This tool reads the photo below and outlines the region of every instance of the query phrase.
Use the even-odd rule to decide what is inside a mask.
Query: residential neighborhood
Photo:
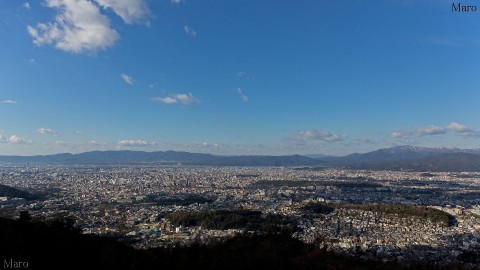
[[[41,199],[33,200],[9,197],[0,198],[1,215],[15,217],[21,211],[28,211],[35,219],[44,220],[61,217],[73,218],[75,226],[85,234],[113,235],[137,248],[178,246],[219,241],[245,233],[256,233],[242,228],[232,228],[221,230],[195,226],[176,225],[168,218],[170,213],[187,212],[204,212],[226,210],[258,211],[266,215],[276,215],[286,217],[295,222],[296,230],[291,233],[294,237],[322,248],[367,259],[390,261],[418,260],[439,263],[455,262],[462,253],[480,249],[480,173],[430,173],[391,171],[378,171],[273,167],[212,167],[133,165],[129,166],[113,165],[96,166],[85,165],[36,164],[32,165],[4,164],[0,166],[0,183],[9,186],[41,195]],[[420,216],[406,216],[393,213],[371,211],[347,206],[384,205],[382,204],[424,207],[438,210],[451,218],[448,223],[436,222]],[[336,205],[330,212],[311,215],[304,212],[304,206],[309,204]]]

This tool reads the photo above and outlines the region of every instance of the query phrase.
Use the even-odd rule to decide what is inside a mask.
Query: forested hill
[[[0,185],[0,197],[1,197],[22,198],[26,200],[33,200],[38,199],[41,197],[40,196],[15,188],[1,184]]]
[[[28,263],[28,269],[181,269],[210,269],[214,270],[227,269],[233,270],[242,269],[278,269],[282,270],[309,269],[355,269],[359,270],[368,269],[452,269],[467,269],[460,264],[447,266],[443,268],[433,265],[410,263],[384,263],[377,261],[368,261],[340,255],[306,244],[285,234],[239,236],[221,243],[204,246],[194,245],[190,247],[179,247],[168,249],[163,248],[144,250],[137,250],[113,239],[99,236],[82,234],[71,226],[71,223],[58,220],[54,220],[44,223],[25,220],[13,220],[0,218],[0,255],[2,260]]]

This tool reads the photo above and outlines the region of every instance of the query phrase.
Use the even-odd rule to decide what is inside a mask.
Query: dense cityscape
[[[191,269],[360,270],[480,270],[480,90],[480,37],[478,1],[312,1],[70,0],[0,1],[0,268],[7,269]]]
[[[134,165],[108,165],[4,164],[0,166],[1,184],[38,194],[38,198],[0,197],[0,204],[2,216],[17,218],[20,212],[27,211],[35,219],[71,218],[83,234],[109,235],[138,249],[158,247],[187,246],[193,243],[209,243],[260,230],[256,227],[235,224],[222,227],[209,225],[201,220],[182,222],[182,214],[211,215],[231,214],[253,216],[258,212],[260,222],[267,220],[284,220],[276,227],[289,228],[294,237],[319,248],[362,258],[387,262],[424,261],[441,265],[459,261],[464,254],[478,251],[480,244],[480,173],[416,172],[351,170],[299,167],[213,167]],[[448,219],[435,219],[428,215],[432,210],[443,215]]]

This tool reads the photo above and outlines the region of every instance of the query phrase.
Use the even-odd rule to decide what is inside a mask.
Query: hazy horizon
[[[171,151],[176,152],[185,152],[195,154],[208,154],[227,157],[230,156],[289,156],[298,155],[315,158],[322,157],[341,157],[350,155],[355,154],[364,154],[379,150],[389,149],[399,147],[417,147],[427,149],[444,149],[455,150],[453,149],[462,150],[476,150],[480,151],[480,148],[470,148],[444,147],[427,147],[407,145],[400,145],[386,148],[382,148],[374,149],[370,151],[362,152],[352,152],[347,154],[341,155],[332,155],[320,153],[288,153],[279,155],[271,154],[273,155],[265,154],[252,153],[248,154],[220,154],[212,152],[204,151],[206,152],[194,151],[187,151],[170,149],[160,150],[152,150],[140,149],[136,150],[128,149],[117,149],[95,150],[79,152],[61,152],[48,154],[26,155],[4,155],[0,154],[0,156],[22,156],[26,157],[33,156],[43,156],[63,154],[70,154],[75,155],[84,153],[100,151],[100,152],[119,151],[133,151],[150,153],[155,152],[167,152]]]

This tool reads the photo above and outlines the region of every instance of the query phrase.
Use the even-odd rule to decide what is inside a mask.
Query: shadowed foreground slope
[[[53,221],[48,223],[32,222],[25,220],[12,220],[0,218],[0,257],[2,265],[11,260],[16,261],[28,262],[28,269],[438,269],[427,265],[409,265],[385,264],[377,262],[368,262],[341,256],[315,248],[292,238],[288,235],[241,236],[227,241],[206,247],[197,245],[170,249],[164,249],[136,250],[112,239],[90,235],[83,235],[71,227],[71,223],[63,221]],[[464,269],[461,267],[449,266],[449,269]]]

